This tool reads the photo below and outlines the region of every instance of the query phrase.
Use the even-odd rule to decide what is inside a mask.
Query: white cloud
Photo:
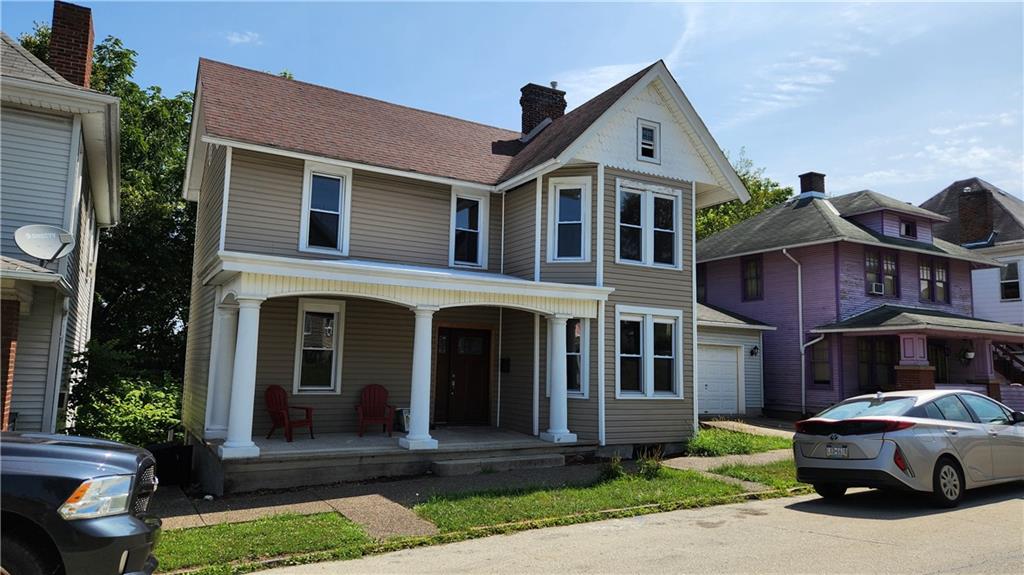
[[[259,33],[251,31],[232,31],[225,34],[224,38],[230,45],[238,45],[247,44],[258,45],[263,44]]]
[[[928,131],[934,135],[947,135],[967,131],[971,131],[995,125],[1003,127],[1015,126],[1016,122],[1016,113],[1004,112],[999,114],[981,116],[975,119],[963,121],[951,126],[941,126],[932,128]]]
[[[605,65],[572,70],[559,74],[559,88],[565,90],[570,109],[583,103],[650,64],[650,61],[632,63]],[[701,6],[687,4],[681,6],[683,11],[682,30],[667,54],[662,57],[670,68],[685,65],[683,58],[687,49],[702,32],[700,22]],[[653,54],[652,61],[659,56]]]
[[[743,105],[741,111],[724,121],[718,128],[728,128],[771,113],[802,106],[810,102],[829,85],[834,83],[838,74],[846,69],[846,63],[839,58],[797,53],[791,53],[786,60],[769,64],[756,71],[755,76],[759,82],[745,85],[745,93],[737,97]]]

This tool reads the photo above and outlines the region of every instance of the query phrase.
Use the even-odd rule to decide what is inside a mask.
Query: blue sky
[[[193,88],[197,59],[201,56],[272,72],[288,69],[298,79],[511,129],[519,128],[519,87],[528,82],[559,81],[573,107],[653,60],[664,59],[721,146],[734,155],[741,149],[773,178],[796,187],[798,174],[810,170],[826,172],[828,191],[839,194],[868,187],[918,204],[955,180],[978,175],[1019,196],[1024,185],[1024,11],[1020,3],[982,4],[561,4],[129,3],[81,2],[93,8],[97,38],[113,34],[140,53],[136,81],[172,92]],[[33,20],[49,21],[52,3],[3,3],[2,26],[12,36],[31,29]]]

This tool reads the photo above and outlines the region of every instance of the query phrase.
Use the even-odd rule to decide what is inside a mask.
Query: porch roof
[[[890,305],[882,305],[842,321],[817,327],[811,330],[811,333],[823,334],[830,333],[893,333],[913,331],[930,331],[959,332],[972,335],[988,335],[992,337],[1008,337],[1015,340],[1024,338],[1024,326],[990,321],[941,311]]]
[[[251,297],[264,298],[319,294],[359,297],[381,300],[410,307],[435,306],[439,308],[475,305],[490,305],[519,308],[549,314],[564,313],[580,317],[594,317],[597,302],[606,301],[613,288],[588,285],[533,281],[501,274],[359,260],[302,260],[293,258],[221,251],[219,255],[219,265],[205,278],[207,282],[224,285],[224,292],[239,298]]]

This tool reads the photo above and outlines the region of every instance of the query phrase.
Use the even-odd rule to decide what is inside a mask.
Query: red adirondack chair
[[[289,406],[287,393],[281,386],[273,385],[267,388],[265,394],[266,407],[271,419],[273,426],[267,436],[268,440],[277,428],[283,428],[285,437],[287,442],[292,442],[292,430],[295,428],[308,427],[311,440],[313,437],[313,407]],[[294,419],[289,415],[290,410],[303,410],[305,414],[303,419]]]
[[[388,397],[388,391],[382,386],[374,384],[362,388],[360,404],[356,406],[359,430],[358,435],[362,437],[367,425],[374,424],[382,424],[389,437],[392,435],[395,412],[395,408],[387,403]]]

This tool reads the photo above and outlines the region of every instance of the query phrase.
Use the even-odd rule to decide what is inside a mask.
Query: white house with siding
[[[3,208],[0,217],[0,283],[2,291],[2,430],[51,432],[64,426],[62,412],[69,379],[69,360],[84,349],[89,337],[100,229],[117,224],[119,217],[118,99],[89,89],[93,36],[90,10],[57,1],[53,14],[50,66],[40,61],[5,33],[0,32],[0,198]],[[15,230],[29,224],[44,224],[70,231],[76,245],[68,256],[45,264],[23,252],[14,241]]]

